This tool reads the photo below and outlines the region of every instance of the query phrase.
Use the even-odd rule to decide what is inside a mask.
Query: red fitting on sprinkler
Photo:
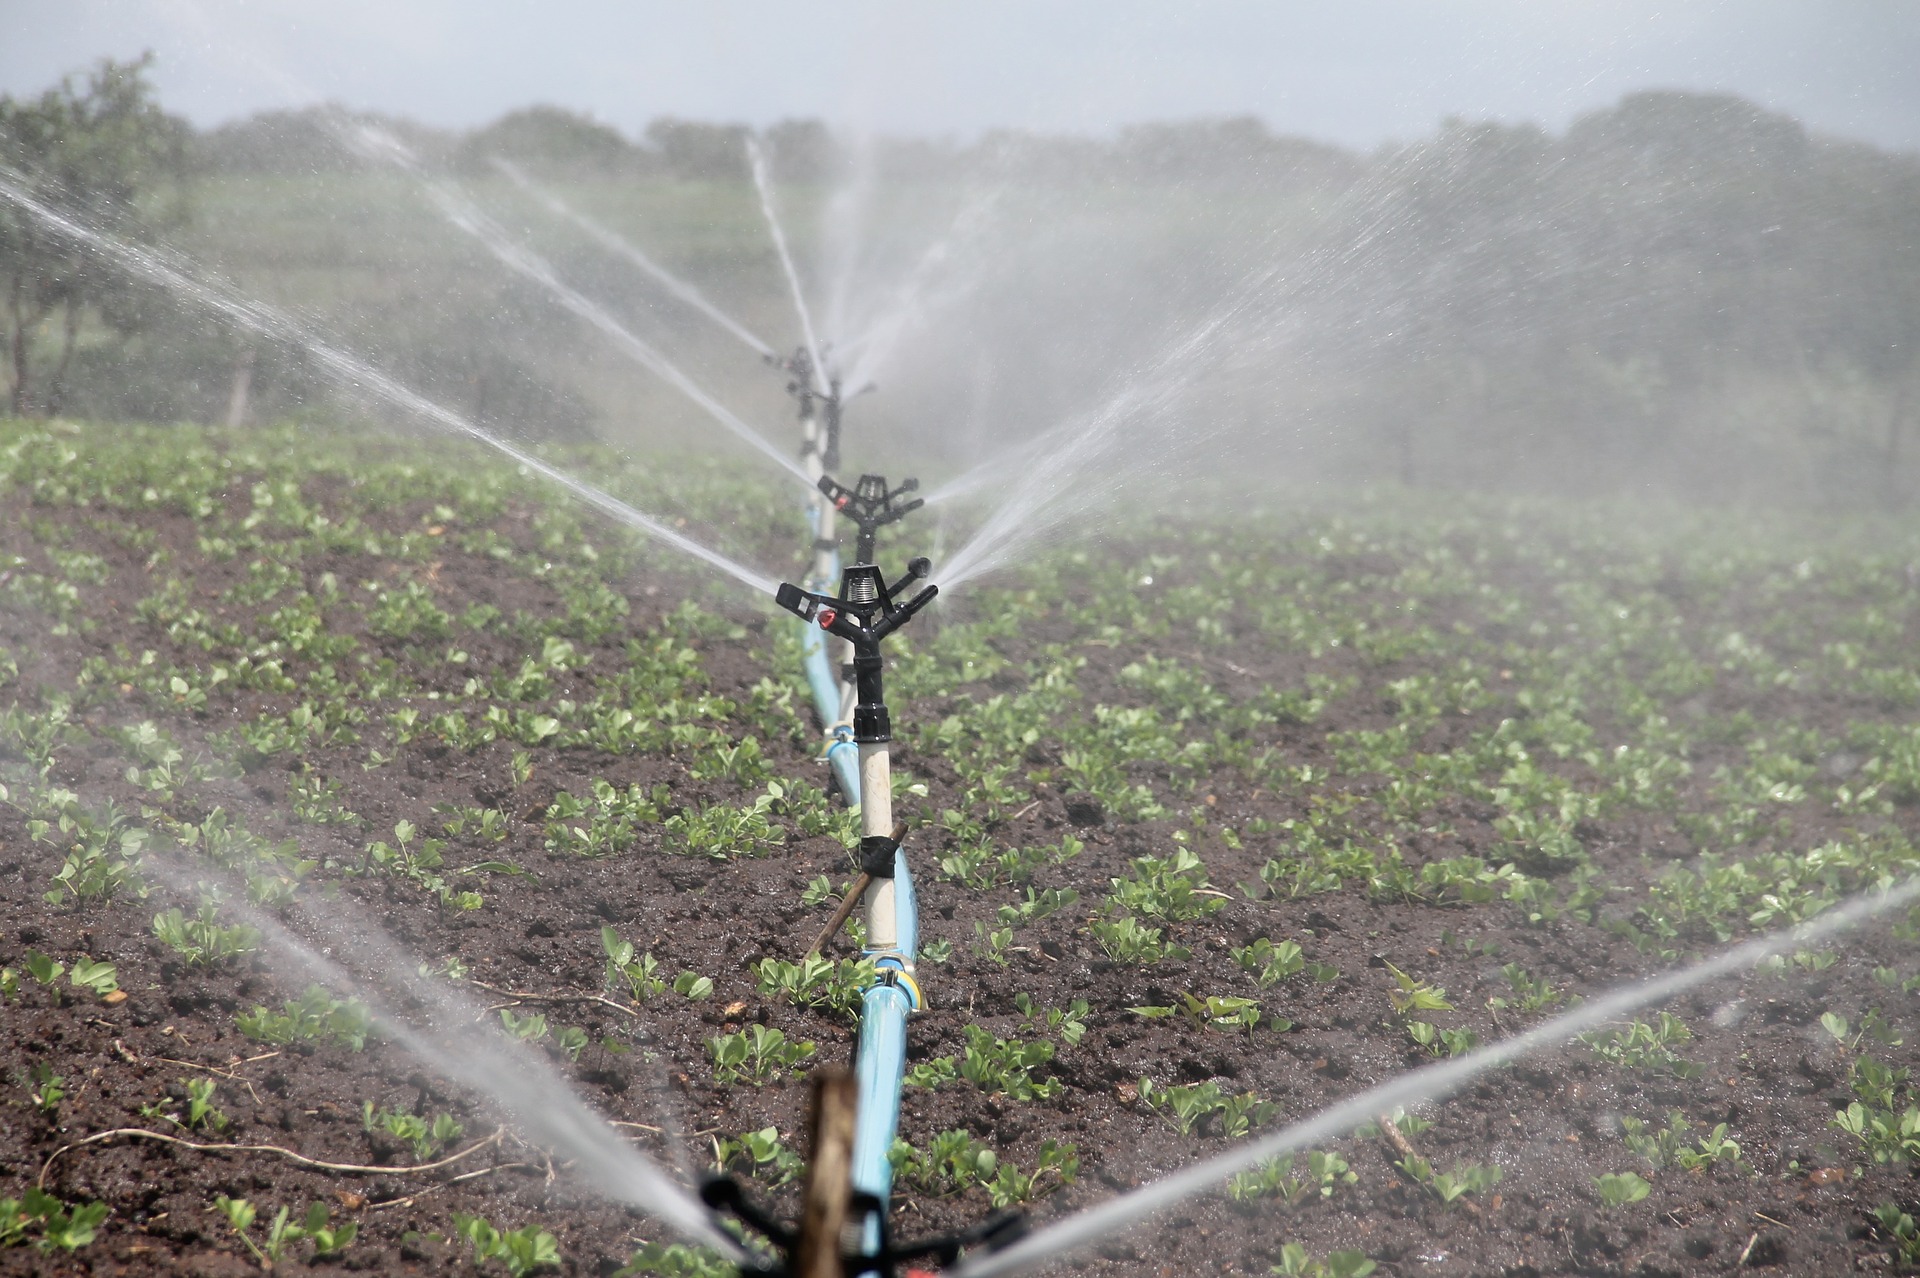
[[[835,609],[829,608],[820,608],[816,615],[817,624],[824,630],[830,629],[838,615]]]

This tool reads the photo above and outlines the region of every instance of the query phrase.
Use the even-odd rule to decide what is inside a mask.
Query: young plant
[[[1544,980],[1533,976],[1517,963],[1509,963],[1502,966],[1501,973],[1515,994],[1513,1000],[1497,997],[1488,999],[1489,1006],[1499,1009],[1514,1007],[1525,1013],[1541,1011],[1556,1005],[1563,996]]]
[[[1427,1189],[1445,1206],[1450,1208],[1469,1194],[1479,1196],[1503,1180],[1503,1169],[1470,1163],[1458,1163],[1448,1172],[1436,1172],[1425,1158],[1414,1156],[1400,1159],[1397,1164],[1410,1178]]]
[[[543,1267],[560,1267],[561,1259],[556,1237],[532,1224],[510,1231],[499,1230],[486,1217],[456,1212],[453,1217],[455,1234],[466,1239],[472,1245],[476,1267],[490,1260],[499,1260],[512,1278],[526,1278]]]
[[[223,925],[218,922],[218,906],[213,900],[203,900],[195,915],[187,916],[175,907],[153,917],[153,930],[156,937],[171,948],[189,966],[211,966],[229,958],[254,951],[258,948],[261,936],[258,930],[244,924]]]
[[[1378,1265],[1359,1250],[1342,1250],[1329,1253],[1323,1258],[1314,1258],[1302,1244],[1290,1242],[1282,1245],[1277,1262],[1270,1267],[1270,1272],[1283,1278],[1367,1278],[1376,1271]]]
[[[713,1248],[683,1244],[646,1243],[632,1253],[627,1263],[613,1274],[611,1278],[639,1278],[643,1275],[655,1275],[661,1278],[735,1278],[739,1271],[738,1266]]]
[[[1894,1244],[1898,1260],[1909,1266],[1920,1266],[1920,1226],[1896,1204],[1889,1202],[1879,1206],[1869,1216],[1885,1238]],[[4,1210],[4,1203],[0,1203],[0,1210]]]
[[[612,926],[603,926],[601,930],[602,945],[606,956],[605,982],[608,987],[625,993],[634,1003],[643,1003],[666,990],[666,980],[656,975],[659,965],[651,954],[637,954],[633,944],[622,939]]]
[[[19,1199],[0,1198],[0,1250],[32,1239],[37,1249],[44,1253],[62,1252],[71,1253],[93,1242],[99,1227],[110,1213],[109,1205],[98,1202],[70,1207],[55,1196],[30,1186]]]
[[[816,1043],[790,1041],[783,1031],[755,1024],[743,1031],[707,1039],[707,1044],[715,1065],[716,1078],[720,1081],[748,1081],[761,1086],[775,1078],[798,1072],[801,1063],[814,1055]]]
[[[1651,1184],[1634,1172],[1602,1174],[1594,1178],[1594,1183],[1604,1205],[1611,1210],[1643,1200],[1651,1193]]]
[[[244,1035],[266,1042],[279,1045],[333,1044],[356,1052],[362,1050],[374,1030],[373,1018],[366,1005],[357,999],[335,999],[321,986],[313,985],[297,998],[285,1001],[280,1012],[271,1012],[262,1005],[236,1016],[236,1025]]]
[[[1454,1006],[1446,999],[1447,990],[1441,987],[1420,982],[1389,962],[1384,964],[1395,979],[1396,987],[1388,992],[1391,1004],[1396,1014],[1403,1017],[1414,1011],[1452,1011]]]
[[[1168,959],[1182,960],[1189,957],[1189,950],[1162,940],[1162,929],[1144,926],[1131,916],[1113,920],[1096,920],[1089,925],[1095,939],[1108,956],[1118,962],[1149,965]]]
[[[857,1014],[865,989],[875,980],[872,960],[830,960],[817,955],[808,955],[798,963],[772,958],[763,959],[757,969],[759,991],[763,995],[780,999],[798,1007],[826,1008],[851,1016]]]
[[[1622,1068],[1638,1068],[1664,1072],[1681,1079],[1697,1078],[1703,1067],[1680,1057],[1672,1046],[1692,1040],[1691,1032],[1682,1020],[1662,1011],[1655,1022],[1633,1022],[1623,1029],[1608,1029],[1590,1032],[1579,1036],[1593,1051],[1597,1058]]]
[[[1340,1155],[1310,1150],[1303,1156],[1285,1155],[1269,1161],[1250,1171],[1236,1174],[1228,1183],[1229,1194],[1235,1202],[1244,1202],[1267,1196],[1275,1197],[1292,1208],[1314,1199],[1331,1197],[1338,1186],[1356,1184],[1359,1178]]]
[[[1276,944],[1263,936],[1247,946],[1231,950],[1232,956],[1241,968],[1255,974],[1258,986],[1266,988],[1304,971],[1307,965],[1301,947],[1290,939]]]
[[[781,1141],[776,1127],[768,1126],[757,1131],[744,1133],[736,1138],[713,1137],[715,1171],[724,1174],[737,1165],[743,1165],[750,1174],[771,1173],[774,1178],[771,1183],[776,1186],[788,1184],[805,1173],[805,1160]]]
[[[425,1163],[458,1141],[464,1130],[463,1125],[447,1113],[437,1114],[430,1120],[420,1115],[375,1108],[372,1101],[363,1102],[363,1129],[370,1135],[382,1134],[408,1147],[416,1163]]]

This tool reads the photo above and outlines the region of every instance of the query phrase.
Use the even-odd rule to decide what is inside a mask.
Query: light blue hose
[[[881,981],[865,990],[855,1074],[859,1094],[850,1180],[855,1191],[876,1197],[884,1210],[891,1196],[892,1166],[888,1156],[897,1132],[901,1088],[905,1065],[907,1016],[921,1003],[917,986],[902,966],[916,957],[918,924],[917,897],[904,851],[895,851],[896,950],[883,955],[869,951],[884,974]],[[818,717],[832,737],[825,756],[850,807],[859,807],[861,798],[857,748],[849,725],[838,722],[842,704],[842,686],[827,654],[826,636],[815,626],[802,622],[801,644],[806,675]],[[863,1231],[866,1246],[870,1251],[879,1244],[879,1222],[870,1220]],[[811,583],[822,593],[833,589],[834,583]]]

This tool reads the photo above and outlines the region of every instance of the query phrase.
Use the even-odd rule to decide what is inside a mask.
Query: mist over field
[[[1452,119],[1420,138],[1363,152],[1274,133],[1252,116],[1133,125],[1105,137],[995,130],[969,142],[844,132],[796,119],[763,135],[803,285],[843,374],[883,390],[861,403],[862,427],[880,454],[954,472],[1015,442],[1146,394],[1116,429],[1166,466],[1279,483],[1388,480],[1417,486],[1903,505],[1915,494],[1920,378],[1920,159],[1833,137],[1728,94],[1642,90],[1559,130]],[[291,307],[402,378],[519,438],[589,435],[620,444],[681,444],[699,432],[700,412],[450,226],[409,177],[344,145],[337,109],[268,112],[202,131],[168,118],[176,153],[135,196],[165,242],[264,299]],[[637,137],[557,107],[529,106],[467,133],[378,120],[569,280],[757,422],[780,415],[779,379],[741,374],[737,345],[553,207],[554,199],[657,259],[782,350],[800,341],[747,171],[744,126],[660,118]],[[14,362],[15,409],[146,420],[223,418],[244,350],[255,418],[338,412],[286,349],[262,349],[190,309],[117,321],[85,310],[56,398],[17,385],[34,360]],[[37,359],[67,361],[55,308],[23,328]]]
[[[1920,1268],[1920,1003],[1920,19],[1906,6],[1472,0],[1434,5],[766,2],[80,0],[0,25],[0,1275],[352,1272],[617,1278],[1101,1272],[1333,1278],[1897,1274]]]

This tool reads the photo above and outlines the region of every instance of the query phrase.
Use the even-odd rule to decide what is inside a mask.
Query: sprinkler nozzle
[[[853,722],[854,739],[865,744],[890,740],[890,725],[882,689],[881,642],[939,594],[937,585],[929,585],[901,604],[894,601],[897,594],[926,575],[931,567],[926,559],[917,557],[899,582],[889,588],[876,564],[858,563],[845,569],[838,596],[819,595],[783,582],[776,591],[776,603],[790,612],[853,645],[852,668],[856,694]]]
[[[910,477],[891,490],[884,476],[863,473],[852,489],[823,474],[818,482],[819,489],[859,530],[855,561],[864,564],[871,563],[874,555],[875,535],[878,528],[897,521],[924,505],[923,499],[900,502],[902,495],[918,490],[918,480]]]

